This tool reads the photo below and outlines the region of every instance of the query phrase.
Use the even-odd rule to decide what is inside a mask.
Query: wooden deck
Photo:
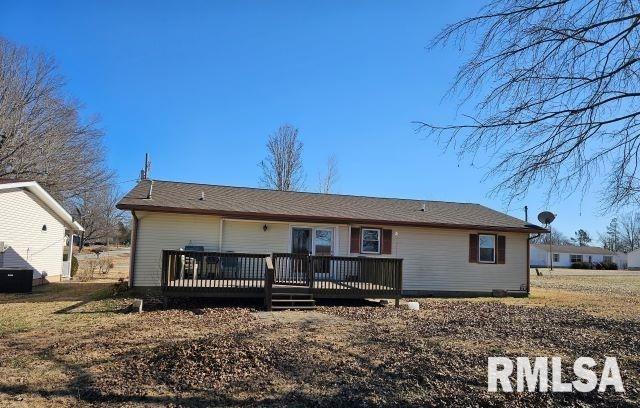
[[[176,279],[167,283],[167,288],[194,288],[209,289],[222,288],[263,289],[265,286],[265,280],[222,279],[199,279],[194,281],[193,279]],[[377,284],[371,284],[364,282],[343,282],[328,280],[315,280],[310,288],[319,290],[323,289],[336,290],[356,290],[360,291],[364,290],[387,291],[393,290],[393,287]],[[302,286],[293,281],[291,284],[275,284],[271,287],[275,290],[279,288],[297,287]]]
[[[338,257],[303,255],[280,253],[270,255],[260,254],[185,251],[165,250],[163,254],[162,269],[162,289],[165,296],[245,297],[264,297],[266,303],[270,302],[272,293],[278,293],[287,288],[296,288],[316,298],[399,298],[402,290],[402,260],[391,258]]]

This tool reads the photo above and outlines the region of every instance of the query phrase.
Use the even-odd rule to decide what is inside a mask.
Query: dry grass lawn
[[[291,406],[397,405],[401,406],[496,405],[637,406],[640,402],[640,275],[611,273],[601,276],[586,272],[579,276],[560,273],[532,278],[532,296],[524,299],[420,299],[422,309],[416,312],[368,303],[350,304],[327,304],[312,312],[261,312],[259,304],[240,304],[207,302],[175,303],[167,310],[153,308],[141,314],[122,312],[131,299],[112,296],[112,284],[117,275],[86,283],[60,283],[39,287],[30,295],[0,295],[0,406],[156,406],[264,405]],[[486,391],[486,358],[493,355],[520,356],[563,356],[567,362],[582,354],[601,362],[604,356],[617,356],[627,393],[553,394],[549,393],[491,394]]]

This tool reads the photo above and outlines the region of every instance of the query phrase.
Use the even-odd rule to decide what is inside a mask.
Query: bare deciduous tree
[[[507,199],[520,198],[534,185],[544,185],[549,194],[561,194],[578,189],[586,190],[596,174],[604,175],[608,180],[601,189],[603,204],[623,205],[638,200],[640,189],[638,161],[640,145],[640,56],[640,6],[637,1],[617,0],[493,0],[477,15],[446,27],[434,40],[432,46],[454,43],[462,49],[466,40],[473,40],[474,47],[468,60],[461,66],[450,92],[460,97],[460,108],[473,112],[464,116],[469,120],[447,125],[420,122],[420,126],[445,146],[453,148],[461,155],[470,155],[476,160],[481,155],[487,158],[490,169],[486,177],[498,177],[493,193],[504,194]]]
[[[640,213],[629,213],[620,217],[619,224],[620,222],[620,242],[621,240],[620,249],[626,252],[629,252],[634,250],[640,248]]]
[[[551,233],[544,234],[540,234],[539,236],[532,239],[532,243],[540,244],[565,245],[571,244],[570,239],[560,232],[552,229]]]
[[[117,239],[119,231],[117,226],[124,221],[124,213],[116,208],[116,204],[119,200],[120,195],[115,187],[111,186],[83,193],[71,199],[72,208],[70,212],[86,230],[80,236],[80,246],[83,247],[86,242],[99,241],[107,244],[111,241]]]
[[[104,154],[102,144],[103,133],[97,128],[95,119],[84,122],[80,119],[79,105],[65,96],[63,92],[63,81],[52,58],[15,45],[0,36],[0,178],[8,178],[36,180],[56,198],[63,201],[102,186],[110,180],[112,175],[104,165]]]
[[[298,130],[290,125],[282,125],[274,134],[270,135],[269,139],[267,143],[268,155],[266,159],[259,164],[263,172],[262,182],[266,187],[283,191],[295,191],[300,190],[303,186],[304,177],[302,161],[302,156],[303,144],[298,138]]]
[[[328,193],[332,192],[336,182],[337,182],[339,176],[338,169],[338,163],[336,157],[332,154],[327,160],[327,165],[326,169],[324,173],[320,172],[318,178],[318,188],[319,192],[324,193]]]

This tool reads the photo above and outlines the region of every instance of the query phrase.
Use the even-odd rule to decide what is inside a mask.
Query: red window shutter
[[[382,232],[382,246],[381,254],[391,254],[392,252],[392,230],[388,229],[383,229]]]
[[[497,241],[497,263],[500,264],[505,264],[506,258],[505,260],[506,254],[506,237],[504,236],[498,236]]]
[[[469,237],[469,262],[473,263],[477,263],[478,261],[478,254],[479,238],[478,234],[470,234]]]
[[[353,253],[360,253],[360,241],[361,241],[360,237],[361,229],[356,227],[351,227],[350,248],[350,252]]]

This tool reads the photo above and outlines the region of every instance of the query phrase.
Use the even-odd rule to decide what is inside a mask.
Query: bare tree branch
[[[327,165],[326,169],[324,173],[320,172],[318,178],[318,191],[322,193],[330,193],[332,192],[337,181],[339,176],[338,169],[338,164],[337,159],[333,154],[327,160]]]
[[[454,148],[459,156],[485,157],[490,168],[485,177],[499,180],[491,193],[503,195],[508,201],[524,196],[533,185],[544,185],[550,195],[563,195],[580,189],[585,190],[596,175],[604,175],[608,181],[601,189],[603,205],[624,205],[638,200],[640,183],[637,166],[640,141],[640,11],[636,2],[621,0],[493,0],[478,15],[448,26],[435,38],[431,46],[455,43],[461,48],[467,47],[466,41],[475,39],[470,58],[460,67],[448,95],[459,98],[460,108],[474,113],[464,115],[467,121],[443,125],[418,121],[419,128],[433,137],[446,149]]]

